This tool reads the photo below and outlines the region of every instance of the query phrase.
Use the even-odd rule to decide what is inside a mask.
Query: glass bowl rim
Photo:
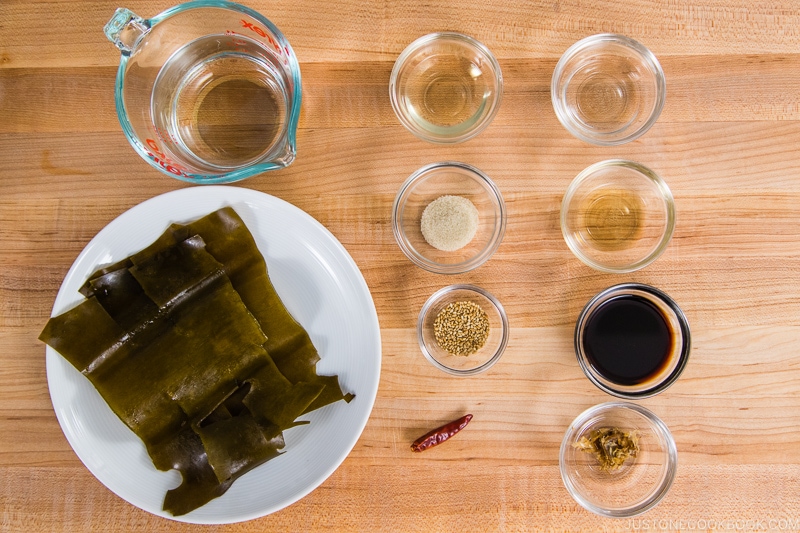
[[[615,518],[625,518],[639,515],[655,507],[668,493],[676,477],[678,464],[678,453],[676,444],[671,432],[666,424],[652,411],[640,405],[629,402],[616,400],[602,403],[587,408],[572,421],[565,432],[559,451],[559,468],[564,486],[576,502],[586,509],[598,515]],[[574,484],[565,464],[565,457],[577,430],[592,418],[616,409],[633,411],[642,416],[649,422],[651,428],[659,434],[664,444],[667,472],[660,486],[651,493],[650,497],[626,509],[612,510],[600,506],[589,501],[580,493]]]
[[[662,66],[653,52],[639,41],[621,34],[611,33],[601,33],[588,36],[572,44],[562,55],[556,65],[551,80],[551,101],[559,122],[575,137],[589,143],[602,146],[614,146],[624,144],[638,138],[648,131],[659,118],[665,104],[666,96],[666,78]],[[559,89],[560,81],[563,76],[565,67],[574,56],[588,48],[604,43],[613,43],[620,44],[636,52],[653,73],[656,80],[656,100],[652,111],[647,121],[634,131],[621,137],[615,137],[611,134],[604,134],[600,136],[595,136],[585,133],[582,128],[576,127],[565,110],[562,100],[559,96]]]
[[[408,259],[418,266],[430,272],[441,274],[458,274],[467,272],[480,266],[490,258],[501,244],[505,234],[507,215],[505,204],[499,188],[489,176],[477,168],[469,164],[455,161],[442,161],[423,166],[410,175],[398,190],[393,203],[391,224],[395,240]],[[400,213],[403,207],[407,193],[415,186],[434,171],[449,168],[458,169],[479,183],[486,186],[484,190],[488,188],[487,194],[492,200],[496,212],[497,226],[486,246],[475,256],[459,263],[445,265],[428,259],[407,242],[402,227]]]
[[[478,135],[490,124],[500,108],[503,94],[503,76],[499,62],[486,45],[471,36],[458,32],[448,31],[430,33],[417,38],[404,49],[395,61],[390,77],[389,86],[389,93],[391,104],[397,118],[407,130],[422,140],[438,144],[454,144],[466,141]],[[407,60],[425,46],[438,41],[456,41],[476,50],[486,58],[492,72],[495,85],[494,97],[488,111],[468,129],[458,135],[451,136],[430,134],[419,128],[402,113],[400,101],[398,94],[398,80]]]
[[[430,296],[423,305],[418,316],[417,325],[417,337],[420,349],[425,357],[432,365],[449,374],[461,377],[473,376],[484,372],[496,364],[503,354],[507,346],[509,338],[509,324],[506,312],[502,304],[493,294],[478,286],[471,284],[454,284],[439,289]],[[426,317],[431,308],[443,297],[457,291],[467,291],[483,297],[497,312],[500,318],[502,330],[500,344],[492,356],[479,366],[464,370],[455,369],[440,362],[430,353],[424,341],[423,332]]]
[[[581,171],[572,181],[568,187],[562,199],[560,214],[560,225],[563,237],[567,245],[574,255],[586,265],[602,272],[611,273],[630,273],[648,266],[662,255],[671,241],[675,229],[677,216],[673,194],[666,182],[661,176],[647,166],[631,160],[621,159],[609,159],[592,164]],[[567,229],[567,221],[568,205],[578,188],[597,171],[611,167],[624,167],[635,171],[643,177],[649,179],[659,192],[666,208],[666,226],[658,245],[654,248],[652,252],[636,262],[619,266],[611,266],[592,259],[576,246],[569,235]]]

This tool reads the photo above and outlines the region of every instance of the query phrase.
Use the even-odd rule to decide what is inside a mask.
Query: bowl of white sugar
[[[441,162],[425,166],[411,175],[399,190],[393,206],[392,217],[393,232],[400,248],[413,263],[431,272],[446,274],[463,273],[478,267],[490,258],[502,241],[506,223],[506,210],[500,191],[491,179],[477,168],[460,162]]]

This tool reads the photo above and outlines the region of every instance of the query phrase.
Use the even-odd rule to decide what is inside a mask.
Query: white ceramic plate
[[[54,304],[53,315],[66,311],[83,298],[77,290],[98,267],[113,263],[149,245],[173,222],[189,222],[222,207],[232,206],[248,226],[265,258],[271,280],[292,315],[304,326],[322,357],[316,368],[319,374],[338,374],[343,390],[357,395],[351,403],[337,402],[303,417],[312,423],[285,431],[286,453],[244,475],[223,496],[186,515],[175,518],[161,509],[165,492],[181,483],[178,471],[160,472],[152,464],[142,442],[116,417],[88,380],[48,345],[46,353],[47,378],[54,409],[69,443],[88,469],[108,488],[133,505],[160,516],[190,523],[233,523],[267,515],[298,501],[325,481],[349,454],[365,426],[377,393],[381,359],[380,334],[376,311],[367,286],[357,266],[339,241],[311,216],[280,199],[255,191],[238,187],[206,186],[178,190],[150,199],[122,214],[97,234],[77,258],[63,282]]]

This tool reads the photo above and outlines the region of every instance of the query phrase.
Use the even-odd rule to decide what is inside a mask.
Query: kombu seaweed
[[[269,280],[266,263],[248,229],[234,210],[228,206],[187,225],[171,225],[150,247],[92,274],[79,291],[87,298],[71,310],[49,320],[40,337],[88,378],[118,417],[142,439],[155,466],[161,470],[177,469],[182,474],[182,484],[166,493],[163,508],[174,515],[186,514],[224,493],[238,477],[282,453],[284,430],[298,424],[298,416],[339,400],[350,401],[354,395],[342,393],[337,376],[318,376],[315,369],[319,356],[305,330],[291,316]]]

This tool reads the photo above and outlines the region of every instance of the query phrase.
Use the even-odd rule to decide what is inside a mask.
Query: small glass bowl
[[[665,390],[677,380],[687,365],[691,346],[691,334],[686,316],[674,300],[667,294],[651,286],[638,283],[624,283],[607,288],[596,295],[586,304],[576,323],[574,341],[577,359],[586,376],[600,389],[616,397],[628,399],[641,399],[651,397]],[[587,355],[584,334],[595,312],[609,302],[624,297],[632,297],[644,300],[657,310],[665,322],[670,334],[670,350],[662,365],[648,378],[637,383],[619,383],[608,377],[592,364],[591,358]],[[635,333],[626,336],[632,344],[638,342]]]
[[[641,406],[624,402],[610,402],[591,407],[577,417],[566,432],[560,448],[560,468],[562,479],[570,495],[585,509],[605,517],[630,517],[643,513],[657,505],[667,493],[671,486],[677,472],[677,449],[669,429],[655,414]],[[627,433],[633,432],[637,435],[639,450],[636,457],[628,458],[617,470],[602,470],[594,454],[580,450],[576,445],[583,436],[589,436],[593,430],[600,428],[617,428]]]
[[[670,189],[661,177],[645,166],[631,161],[615,159],[600,162],[590,166],[577,175],[568,188],[562,202],[560,221],[563,236],[569,248],[584,264],[601,271],[611,273],[629,273],[649,265],[663,253],[669,243],[674,231],[676,218],[674,200]]]
[[[506,219],[506,209],[500,191],[490,178],[476,168],[463,163],[453,162],[441,162],[428,165],[413,173],[401,187],[395,199],[392,214],[392,227],[398,245],[408,258],[417,265],[431,272],[445,274],[462,273],[476,268],[489,259],[501,243],[505,231]],[[478,212],[477,230],[471,241],[464,247],[451,251],[443,251],[428,244],[421,230],[422,215],[426,207],[436,199],[449,195],[459,196],[470,200]]]
[[[561,57],[554,71],[551,84],[551,96],[554,109],[560,122],[572,135],[584,141],[599,145],[618,145],[634,140],[646,132],[657,120],[663,108],[666,95],[666,85],[663,71],[655,55],[639,42],[621,35],[611,34],[600,34],[588,37],[572,45]]]
[[[418,317],[417,334],[420,348],[425,357],[436,367],[447,373],[458,376],[470,376],[484,372],[496,363],[502,355],[508,342],[509,334],[509,326],[507,316],[501,303],[491,294],[482,288],[471,285],[452,285],[441,289],[432,295],[423,306]],[[438,345],[434,331],[434,322],[441,311],[451,303],[462,301],[473,302],[481,307],[488,317],[490,330],[485,344],[476,352],[469,355],[453,355]]]
[[[389,89],[392,106],[399,120],[411,133],[424,140],[435,143],[457,143],[465,141],[475,136],[488,126],[499,108],[503,90],[503,78],[499,64],[487,47],[473,38],[459,33],[445,32],[426,35],[414,41],[400,54],[391,73]]]

